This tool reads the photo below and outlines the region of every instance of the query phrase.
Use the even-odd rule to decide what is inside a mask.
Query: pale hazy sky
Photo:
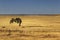
[[[0,14],[60,14],[60,0],[0,0]]]

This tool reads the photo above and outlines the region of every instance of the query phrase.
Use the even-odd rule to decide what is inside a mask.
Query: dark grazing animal
[[[10,21],[10,24],[14,22],[18,23],[19,25],[20,27],[22,22],[21,18],[14,18],[16,19],[12,18]]]

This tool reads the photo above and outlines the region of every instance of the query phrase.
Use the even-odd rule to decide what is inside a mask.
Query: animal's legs
[[[20,26],[21,26],[20,22],[19,25]]]

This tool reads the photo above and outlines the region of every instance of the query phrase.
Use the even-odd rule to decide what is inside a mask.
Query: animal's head
[[[13,23],[15,20],[13,17],[10,21],[10,23]]]

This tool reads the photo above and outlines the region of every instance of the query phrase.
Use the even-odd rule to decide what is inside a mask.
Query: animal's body
[[[10,21],[10,24],[14,22],[19,23],[19,25],[20,27],[22,22],[21,18],[15,18],[17,19],[12,18]]]

